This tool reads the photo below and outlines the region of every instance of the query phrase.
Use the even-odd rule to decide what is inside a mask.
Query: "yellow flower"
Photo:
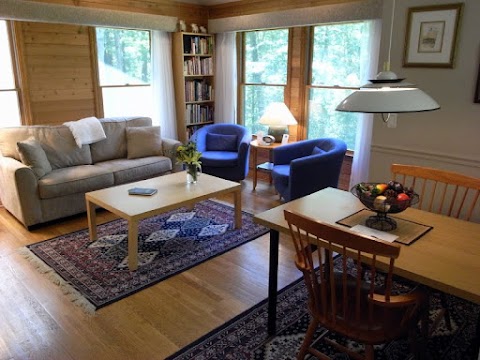
[[[202,153],[198,151],[196,147],[196,143],[191,141],[184,145],[180,145],[177,149],[177,161],[181,163],[196,165],[200,165],[201,163],[200,158]]]

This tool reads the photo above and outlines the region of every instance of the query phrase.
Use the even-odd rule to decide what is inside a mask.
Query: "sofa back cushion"
[[[14,158],[19,161],[22,161],[17,150],[17,143],[21,142],[33,137],[40,143],[52,168],[55,169],[79,165],[87,165],[92,163],[92,160],[89,146],[85,145],[79,149],[70,130],[65,126],[41,126],[25,126],[6,128],[0,129],[0,150],[3,155]]]
[[[127,159],[133,159],[152,156],[158,156],[162,155],[162,144],[160,128],[159,126],[154,126],[150,127],[126,127],[127,149]]]
[[[208,151],[238,151],[237,139],[237,135],[224,134],[206,133],[206,147]]]
[[[129,127],[135,127],[152,126],[152,120],[147,117],[130,117],[126,118],[111,118],[99,119],[102,125],[107,138],[91,145],[90,146],[93,163],[115,159],[123,158],[127,158],[127,151],[126,128]]]
[[[52,168],[44,150],[39,142],[34,138],[30,138],[28,139],[17,143],[17,149],[19,153],[20,157],[22,161],[25,165],[30,166],[37,178],[41,178],[52,171]]]

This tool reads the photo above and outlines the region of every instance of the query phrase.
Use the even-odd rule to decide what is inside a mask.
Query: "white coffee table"
[[[138,269],[138,224],[140,220],[150,217],[184,206],[192,207],[196,203],[203,200],[224,194],[233,193],[235,214],[235,228],[241,228],[242,224],[241,201],[241,184],[201,173],[196,184],[186,184],[186,172],[179,172],[150,179],[122,185],[99,190],[86,193],[86,203],[90,240],[97,241],[96,206],[101,207],[128,221],[128,265],[131,271]],[[156,188],[158,192],[151,196],[129,195],[127,190],[134,187]]]

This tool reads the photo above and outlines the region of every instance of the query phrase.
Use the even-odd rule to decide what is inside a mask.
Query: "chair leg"
[[[367,345],[366,343],[365,348],[365,359],[368,360],[374,360],[374,349],[373,345]]]
[[[447,297],[445,293],[441,293],[441,304],[444,309],[444,317],[446,326],[449,331],[453,330],[452,329],[450,313],[449,308],[449,303]]]
[[[302,344],[298,354],[297,357],[298,360],[303,360],[305,357],[311,344],[316,330],[319,324],[318,320],[314,318],[313,318],[310,323],[304,340]]]

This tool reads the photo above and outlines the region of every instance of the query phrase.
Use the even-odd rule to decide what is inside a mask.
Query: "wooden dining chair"
[[[393,179],[408,187],[413,187],[414,191],[419,194],[419,203],[413,206],[429,212],[432,212],[469,221],[480,222],[480,216],[479,211],[480,205],[480,178],[476,178],[464,175],[459,173],[432,168],[412,165],[392,164],[391,169]]]
[[[414,191],[419,194],[419,201],[414,207],[430,212],[432,212],[469,221],[480,222],[480,179],[464,175],[459,173],[432,168],[412,165],[392,164],[391,169],[393,179],[408,187],[413,187]],[[442,306],[441,310],[434,320],[430,328],[430,332],[433,332],[438,326],[443,316],[448,330],[452,329],[449,307],[446,295],[442,293],[440,298]]]
[[[284,214],[289,226],[296,253],[295,262],[298,269],[302,271],[308,294],[308,309],[312,318],[302,345],[296,359],[303,359],[308,352],[320,359],[331,359],[312,346],[313,338],[317,328],[321,326],[357,342],[365,344],[364,356],[326,337],[322,339],[354,359],[374,359],[374,349],[372,345],[385,343],[398,338],[409,336],[414,354],[419,352],[416,342],[416,326],[421,316],[426,314],[428,295],[419,288],[407,294],[392,295],[392,275],[395,260],[399,255],[401,246],[357,234],[315,220],[285,209]],[[390,258],[389,265],[384,276],[376,276],[376,262],[378,256]],[[372,282],[362,277],[361,263],[368,267],[369,274],[368,279],[378,279]],[[334,251],[341,255],[341,259],[334,262]],[[318,267],[315,271],[316,264],[326,264]],[[428,320],[423,316],[423,325]]]

